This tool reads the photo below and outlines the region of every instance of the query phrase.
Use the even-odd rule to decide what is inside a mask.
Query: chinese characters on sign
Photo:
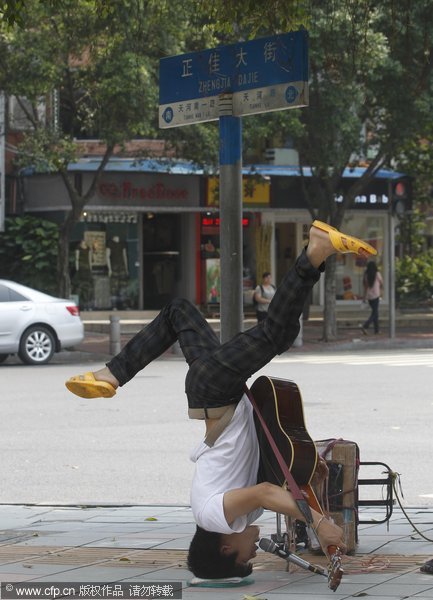
[[[240,116],[308,105],[308,39],[306,30],[224,46],[199,52],[165,58],[160,61],[160,92],[159,127],[166,128],[219,119],[219,106],[218,97],[222,94],[233,93],[233,116]]]

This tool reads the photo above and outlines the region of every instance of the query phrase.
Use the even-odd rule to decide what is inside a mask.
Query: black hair
[[[235,562],[239,553],[223,554],[221,551],[221,534],[207,531],[197,525],[195,534],[190,544],[187,561],[187,567],[195,576],[204,579],[218,579],[232,577],[245,577],[252,572],[252,563],[242,564]]]
[[[269,272],[264,272],[262,275],[262,279],[263,279],[268,276],[272,274]]]
[[[370,288],[374,285],[376,277],[378,270],[376,263],[373,261],[369,261],[367,264],[365,275],[368,287]]]

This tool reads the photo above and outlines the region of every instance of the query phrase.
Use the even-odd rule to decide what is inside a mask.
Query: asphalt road
[[[202,438],[204,423],[188,420],[183,384],[187,368],[181,359],[164,359],[151,364],[112,399],[83,400],[70,394],[63,385],[70,375],[97,368],[101,364],[52,364],[41,367],[30,367],[8,361],[0,367],[0,379],[2,383],[0,432],[0,503],[99,503],[188,504],[193,465],[189,460],[189,451]],[[351,353],[287,354],[276,359],[260,373],[295,380],[302,391],[306,423],[313,440],[339,436],[359,443],[362,460],[384,462],[401,475],[405,506],[433,505],[432,436],[433,408],[432,379],[433,355],[432,350],[413,350]]]

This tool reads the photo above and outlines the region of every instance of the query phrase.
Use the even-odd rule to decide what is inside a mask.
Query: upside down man
[[[324,261],[334,253],[354,253],[364,257],[376,254],[376,250],[367,243],[345,234],[319,221],[314,221],[310,229],[308,246],[302,251],[293,267],[287,272],[270,303],[266,319],[222,345],[199,311],[188,301],[180,299],[169,302],[154,320],[128,342],[122,350],[99,371],[73,377],[66,382],[67,388],[76,395],[87,398],[114,396],[117,388],[127,383],[140,371],[178,340],[189,367],[185,382],[189,417],[205,420],[207,437],[218,430],[214,444],[206,444],[206,437],[190,454],[195,467],[191,490],[191,506],[197,526],[189,551],[188,566],[195,576],[210,579],[247,576],[253,568],[250,562],[256,552],[260,529],[253,522],[267,509],[300,520],[305,520],[291,493],[279,486],[266,482],[257,482],[260,454],[251,404],[244,392],[245,384],[251,375],[266,365],[272,358],[288,350],[299,333],[299,320],[305,301],[324,269]],[[312,509],[313,527],[322,547],[337,546],[345,552],[341,528]]]

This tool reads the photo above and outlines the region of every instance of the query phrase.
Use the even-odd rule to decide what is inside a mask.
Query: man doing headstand
[[[266,319],[222,345],[204,318],[189,301],[179,299],[169,302],[152,322],[130,340],[121,351],[102,370],[73,377],[66,382],[67,389],[82,397],[110,397],[141,370],[178,340],[189,367],[185,382],[190,418],[205,419],[207,436],[222,429],[214,443],[201,442],[191,455],[195,468],[191,491],[191,506],[197,525],[196,533],[190,545],[188,566],[197,577],[210,578],[245,576],[252,571],[250,561],[255,555],[260,528],[251,524],[267,509],[301,520],[305,520],[291,493],[281,487],[265,482],[257,483],[260,455],[251,404],[244,392],[246,380],[274,357],[286,351],[298,335],[300,318],[305,300],[324,269],[324,262],[331,254],[352,252],[366,257],[377,252],[369,244],[340,232],[321,221],[314,221],[310,230],[308,246],[302,252],[279,286],[269,307]],[[336,545],[345,551],[341,528],[312,509],[313,527],[323,548]]]

